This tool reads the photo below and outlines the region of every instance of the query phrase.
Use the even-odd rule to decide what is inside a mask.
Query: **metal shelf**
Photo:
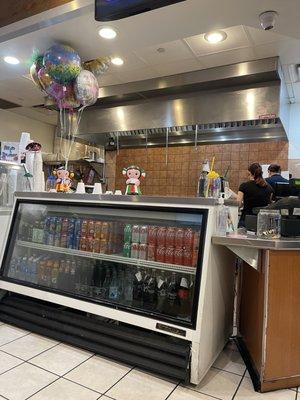
[[[187,266],[171,264],[164,263],[153,261],[144,260],[124,257],[120,255],[112,254],[105,254],[99,253],[89,252],[73,249],[58,247],[42,244],[37,243],[18,240],[17,245],[22,247],[56,253],[61,254],[66,254],[72,256],[76,256],[88,258],[125,264],[129,264],[134,266],[138,266],[144,268],[164,270],[168,271],[181,273],[185,274],[196,275],[196,268]]]

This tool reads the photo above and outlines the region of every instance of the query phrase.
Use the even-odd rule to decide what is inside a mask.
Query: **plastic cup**
[[[122,195],[122,191],[120,190],[115,190],[115,193],[113,194],[118,195]]]
[[[93,194],[102,194],[102,184],[98,182],[99,183],[95,183],[94,185]]]
[[[80,194],[85,193],[85,184],[82,182],[78,182],[77,186],[76,193]]]

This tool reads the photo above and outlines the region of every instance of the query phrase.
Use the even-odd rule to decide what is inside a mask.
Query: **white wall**
[[[289,169],[293,176],[300,178],[300,103],[295,103],[290,105],[290,119],[288,136],[289,140]]]
[[[28,132],[32,135],[30,137],[42,145],[42,152],[53,152],[53,148],[55,128],[54,126],[46,123],[42,122],[23,116],[17,114],[9,111],[0,109],[0,141],[19,141],[21,132]]]

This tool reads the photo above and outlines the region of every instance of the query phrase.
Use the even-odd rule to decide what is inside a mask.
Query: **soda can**
[[[192,249],[194,240],[194,233],[192,229],[190,228],[186,228],[184,231],[183,244],[185,248]]]
[[[62,219],[61,217],[57,217],[56,220],[55,232],[60,234],[62,230]]]
[[[53,233],[49,233],[47,236],[47,245],[52,246],[54,246],[54,235]]]
[[[179,265],[183,265],[183,251],[182,247],[175,247],[174,254],[174,264]]]
[[[131,243],[132,235],[132,228],[131,224],[126,224],[124,228],[124,243]]]
[[[148,255],[147,259],[150,261],[155,261],[156,257],[156,245],[154,244],[149,244],[148,247]]]
[[[133,225],[132,228],[132,243],[139,243],[140,241],[140,226],[138,225]]]
[[[108,222],[104,221],[102,222],[101,235],[101,240],[106,240],[106,242],[109,238],[109,226]]]
[[[79,235],[77,235],[75,239],[74,249],[78,249],[79,251],[80,247],[80,244],[81,236]]]
[[[141,226],[140,229],[140,243],[147,244],[148,242],[148,226]]]
[[[100,240],[99,238],[95,238],[93,241],[93,252],[98,253],[100,252]]]
[[[49,215],[47,218],[46,216],[45,223],[45,230],[49,232],[50,230],[51,218]]]
[[[87,247],[86,241],[86,237],[85,236],[81,236],[80,241],[80,250],[82,251],[86,251]]]
[[[74,248],[74,238],[73,233],[71,234],[68,233],[67,236],[67,248],[72,249]]]
[[[184,230],[181,228],[177,228],[175,234],[175,247],[183,247]]]
[[[163,226],[159,226],[157,230],[157,244],[160,246],[165,246],[166,242],[166,236],[167,228]]]
[[[93,220],[89,220],[88,223],[88,235],[90,236],[94,236],[95,230],[95,221]]]
[[[81,236],[86,236],[88,231],[88,220],[84,219],[83,221],[82,219],[81,226]]]
[[[70,218],[69,220],[68,229],[67,231],[68,235],[72,235],[74,234],[75,226],[75,220],[74,218]]]
[[[142,242],[139,246],[139,259],[146,260],[147,258],[147,252],[148,248],[147,244],[143,243]]]
[[[54,246],[59,247],[60,247],[60,243],[61,237],[60,233],[56,233],[54,236]]]
[[[157,243],[157,231],[158,227],[156,226],[149,226],[148,229],[148,244],[151,244],[156,245]]]
[[[139,243],[132,243],[131,246],[131,258],[133,258],[138,259],[139,257]]]
[[[193,249],[192,252],[192,262],[191,266],[196,268],[198,263],[198,253],[199,253],[198,249]]]
[[[125,243],[123,247],[123,256],[126,257],[131,257],[131,244],[129,243]]]
[[[49,228],[49,233],[55,233],[56,229],[56,224],[57,218],[55,217],[50,217]]]
[[[184,248],[183,253],[183,265],[187,266],[191,266],[192,264],[192,250],[189,248]]]
[[[100,253],[105,254],[107,254],[108,246],[107,240],[106,239],[102,239],[100,242]]]
[[[94,237],[100,240],[101,238],[101,234],[102,222],[100,221],[96,221],[95,224],[95,228]]]
[[[81,227],[81,219],[77,219],[75,220],[74,229],[74,236],[77,237],[77,235],[80,235]]]
[[[68,218],[64,218],[63,217],[62,222],[61,232],[65,234],[68,232],[69,220]]]
[[[156,250],[156,261],[158,262],[162,262],[164,263],[165,261],[166,247],[163,245],[159,245]]]
[[[176,245],[175,244],[175,235],[176,229],[173,227],[168,227],[166,231],[166,245],[167,247]]]
[[[66,248],[68,243],[68,237],[66,233],[62,233],[61,235],[60,242],[60,247],[62,247]]]
[[[174,246],[168,246],[167,248],[166,246],[165,262],[171,264],[175,263],[174,262],[174,250],[175,252]]]
[[[93,243],[94,239],[93,236],[88,236],[86,239],[86,251],[91,252],[93,252]]]

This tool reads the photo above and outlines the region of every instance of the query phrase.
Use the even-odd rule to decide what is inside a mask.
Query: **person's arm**
[[[243,204],[244,197],[244,193],[240,191],[238,191],[237,197],[237,201],[239,205],[240,208]]]

